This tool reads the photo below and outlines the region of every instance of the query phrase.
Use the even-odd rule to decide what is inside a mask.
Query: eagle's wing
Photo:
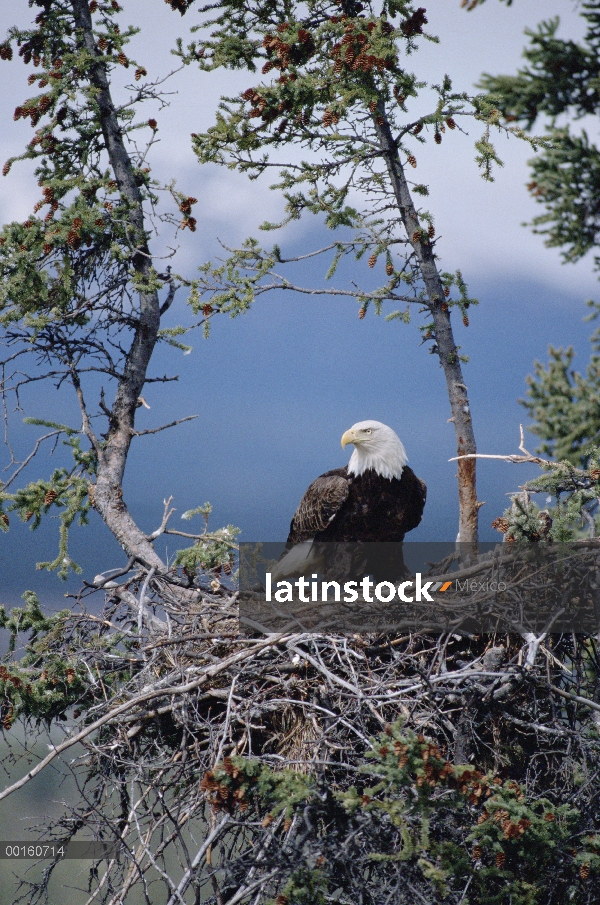
[[[414,529],[420,524],[426,500],[427,492],[427,488],[424,482],[416,476],[409,466],[405,466],[402,473],[401,484],[404,496],[411,501],[411,505],[401,514],[405,522],[404,532],[407,532]]]
[[[326,472],[311,483],[302,498],[296,512],[291,521],[288,543],[297,544],[314,538],[315,534],[325,529],[335,516],[347,498],[349,493],[350,481],[347,474],[347,467]]]

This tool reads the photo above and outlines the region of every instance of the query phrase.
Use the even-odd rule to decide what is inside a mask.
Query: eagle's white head
[[[394,431],[386,425],[378,421],[366,420],[355,424],[342,435],[341,444],[343,448],[348,444],[353,444],[355,448],[350,459],[348,469],[349,473],[358,476],[372,468],[380,476],[390,479],[401,477],[403,468],[408,462],[407,454],[402,443]]]

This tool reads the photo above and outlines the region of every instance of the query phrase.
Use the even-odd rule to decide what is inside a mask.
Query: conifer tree
[[[460,272],[450,273],[439,270],[433,215],[423,206],[429,188],[413,178],[420,143],[448,141],[464,116],[474,116],[485,124],[483,134],[477,144],[477,159],[487,179],[497,158],[490,141],[490,127],[499,125],[497,109],[454,90],[449,76],[433,88],[438,100],[427,114],[414,114],[413,101],[425,86],[408,64],[422,40],[438,40],[427,32],[426,10],[404,0],[364,3],[351,0],[300,3],[224,2],[218,5],[213,22],[204,25],[202,40],[179,52],[186,61],[199,60],[201,70],[222,66],[263,72],[239,97],[224,99],[215,125],[204,134],[194,134],[194,147],[200,160],[220,163],[257,177],[266,172],[280,173],[275,187],[286,197],[286,217],[281,224],[264,224],[263,229],[274,229],[309,213],[321,215],[327,227],[338,232],[329,245],[308,255],[331,254],[330,278],[345,255],[365,259],[383,282],[379,288],[318,289],[299,286],[287,272],[286,265],[301,259],[284,257],[279,246],[266,251],[253,239],[231,254],[223,265],[205,269],[204,291],[213,291],[217,305],[241,294],[247,298],[271,289],[354,297],[362,319],[372,306],[379,314],[385,301],[404,306],[387,317],[408,321],[414,305],[424,316],[420,327],[422,340],[437,357],[444,374],[459,457],[476,453],[475,438],[462,364],[466,360],[456,342],[451,314],[456,313],[468,327],[472,300]],[[472,542],[477,538],[478,505],[475,484],[475,458],[458,461],[459,529],[461,541]],[[183,14],[193,3],[170,3]]]
[[[516,75],[484,75],[480,83],[510,122],[516,122],[529,131],[543,117],[549,118],[547,133],[552,144],[530,160],[531,178],[528,187],[531,196],[546,209],[532,220],[533,231],[544,236],[546,245],[562,249],[563,262],[574,263],[591,254],[596,272],[600,270],[600,151],[585,128],[575,125],[582,117],[597,116],[600,111],[598,79],[600,72],[600,1],[586,0],[581,5],[581,14],[586,26],[585,37],[579,42],[560,36],[558,17],[542,22],[534,29],[525,31],[530,41],[524,52],[526,64]],[[529,378],[529,390],[524,404],[533,418],[531,430],[544,440],[540,450],[577,464],[585,464],[600,435],[598,332],[592,335],[592,354],[585,376],[572,368],[574,354],[571,348],[550,348],[548,365],[536,363],[534,376]],[[590,320],[598,315],[598,307],[593,303]]]
[[[1,66],[9,65],[16,51],[30,71],[28,82],[34,93],[16,106],[13,119],[29,121],[34,133],[23,154],[4,163],[4,178],[21,160],[34,161],[40,197],[26,221],[6,224],[0,234],[0,340],[3,346],[0,386],[6,416],[18,405],[24,387],[46,381],[63,391],[70,386],[79,405],[80,424],[63,425],[52,421],[28,420],[43,429],[25,463],[13,462],[13,473],[0,484],[0,528],[7,531],[12,511],[35,528],[48,512],[60,514],[60,548],[55,561],[39,565],[57,569],[62,576],[75,566],[68,553],[68,528],[78,516],[84,523],[91,507],[95,508],[129,557],[162,576],[168,571],[151,541],[136,524],[123,500],[122,483],[132,439],[146,433],[134,423],[145,383],[175,379],[148,376],[148,367],[158,342],[178,344],[182,329],[160,327],[180,282],[168,266],[161,274],[154,265],[149,236],[158,223],[171,232],[197,227],[191,210],[198,200],[153,180],[148,159],[159,128],[156,120],[143,117],[144,101],[160,99],[161,75],[149,82],[145,67],[128,56],[128,42],[137,29],[120,27],[118,0],[32,0],[38,13],[31,28],[12,28],[0,48]],[[63,440],[72,450],[74,464],[19,486],[40,447]],[[117,105],[110,83],[117,68],[131,72],[129,101]],[[171,207],[160,202],[161,190]]]

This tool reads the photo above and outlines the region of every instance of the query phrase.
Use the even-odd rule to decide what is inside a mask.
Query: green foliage
[[[597,113],[600,99],[597,85],[600,72],[600,7],[597,0],[582,3],[582,15],[588,28],[582,44],[557,37],[559,18],[540,23],[537,30],[526,30],[530,43],[523,53],[530,65],[519,71],[518,76],[498,76],[484,75],[480,85],[491,94],[509,120],[519,120],[529,129],[540,115],[547,115],[553,120],[564,113],[577,117]],[[528,186],[534,197],[548,208],[547,214],[533,220],[536,225],[553,224],[541,231],[547,234],[549,245],[568,246],[565,260],[577,260],[594,245],[597,231],[598,181],[599,160],[597,147],[590,144],[585,132],[573,137],[568,129],[552,124],[549,129],[553,146],[532,160],[534,181]]]
[[[48,726],[55,720],[65,721],[66,717],[87,719],[86,711],[122,691],[124,683],[130,678],[138,658],[139,639],[128,631],[115,630],[111,622],[68,609],[46,615],[36,594],[30,590],[23,593],[24,605],[12,607],[8,612],[0,605],[0,628],[9,634],[8,649],[0,664],[0,722],[7,731],[17,720],[43,722]]]
[[[539,451],[579,465],[585,465],[594,446],[600,444],[600,334],[596,330],[591,338],[592,352],[585,376],[571,367],[576,353],[571,347],[566,349],[549,347],[550,359],[547,366],[535,361],[535,375],[527,377],[529,387],[526,399],[521,402],[528,410],[534,422],[530,429],[544,440]],[[589,302],[593,310],[590,320],[598,316],[598,304]]]
[[[295,872],[283,888],[282,893],[275,901],[274,905],[278,905],[284,900],[291,905],[326,905],[328,900],[327,893],[327,884],[322,871],[318,869],[301,868]]]
[[[208,533],[208,520],[213,507],[208,502],[182,514],[182,519],[190,520],[197,515],[201,515],[204,521],[204,529],[203,534],[198,536],[194,544],[190,547],[177,551],[174,562],[176,566],[181,567],[184,573],[191,582],[202,573],[210,573],[214,576],[221,572],[227,575],[231,575],[236,556],[237,548],[236,538],[241,530],[231,525],[219,529],[212,533]]]
[[[233,254],[222,264],[215,266],[207,263],[199,268],[204,276],[193,282],[189,301],[194,314],[204,313],[206,317],[216,311],[225,311],[234,317],[247,310],[255,300],[257,286],[277,260],[275,252],[265,255],[256,240],[248,239],[244,243],[242,248]],[[206,302],[206,290],[208,286],[215,287],[210,298],[210,304]]]
[[[365,902],[377,902],[382,892],[409,886],[419,899],[455,905],[468,888],[470,905],[537,905],[570,902],[595,882],[600,868],[600,839],[587,829],[586,819],[576,807],[531,795],[515,781],[479,771],[471,765],[450,764],[436,743],[396,722],[375,738],[359,771],[365,780],[343,791],[326,787],[317,774],[275,769],[240,757],[227,758],[204,776],[201,785],[215,811],[226,810],[253,823],[258,817],[269,840],[270,855],[278,864],[275,845],[288,852],[278,874],[279,903],[315,903],[351,895],[357,881]],[[282,816],[286,821],[273,831]]]
[[[52,561],[37,563],[37,569],[56,570],[59,577],[65,580],[70,570],[80,574],[81,569],[70,557],[68,551],[69,530],[76,518],[80,526],[86,525],[91,504],[90,497],[90,482],[95,475],[97,464],[94,450],[82,450],[81,439],[75,431],[65,426],[37,419],[26,419],[26,423],[51,427],[56,435],[66,434],[64,445],[69,448],[74,460],[73,469],[56,468],[49,479],[40,479],[30,482],[13,493],[3,490],[0,483],[0,527],[7,531],[9,523],[8,512],[17,511],[23,522],[29,523],[32,531],[38,528],[43,517],[55,509],[60,513],[59,546],[56,558]]]
[[[5,163],[5,176],[16,160],[33,159],[42,197],[25,223],[6,224],[0,236],[0,323],[18,325],[25,335],[62,323],[72,325],[72,336],[91,322],[93,313],[109,302],[121,308],[129,284],[132,234],[127,215],[132,202],[121,194],[103,156],[103,136],[89,76],[96,61],[75,36],[72,11],[65,6],[37,4],[43,7],[32,30],[10,29],[9,46],[16,43],[26,65],[33,61],[35,70],[28,81],[45,91],[29,98],[16,107],[14,119],[30,119],[35,132],[25,152]],[[118,65],[138,65],[125,56],[125,49],[135,29],[120,31],[115,21],[115,10],[109,6],[103,9],[97,24],[98,47],[108,72]],[[120,113],[120,125],[125,135],[148,125],[133,122],[131,111],[126,108]],[[140,186],[143,197],[151,200],[152,193],[147,187],[146,172]],[[101,273],[104,279],[89,292]],[[48,207],[44,218],[38,213]]]
[[[196,63],[203,70],[219,67],[261,69],[265,78],[236,97],[223,98],[215,124],[204,133],[193,133],[193,147],[200,161],[216,163],[245,172],[253,179],[275,166],[279,176],[271,188],[282,193],[286,213],[280,222],[262,224],[265,230],[278,229],[308,213],[319,216],[328,229],[346,231],[343,238],[308,256],[331,254],[326,279],[331,279],[346,254],[360,260],[366,255],[371,269],[382,259],[389,281],[375,290],[335,291],[356,298],[360,306],[359,315],[363,319],[371,304],[378,315],[387,301],[419,304],[427,301],[416,259],[405,252],[406,242],[400,215],[393,213],[394,188],[381,150],[381,129],[393,135],[404,169],[417,167],[416,148],[428,140],[439,144],[457,128],[457,118],[468,116],[483,124],[484,135],[477,144],[479,164],[485,177],[491,179],[492,167],[501,163],[489,139],[492,128],[525,136],[521,129],[501,123],[498,108],[484,97],[472,98],[454,90],[449,76],[430,88],[438,95],[432,110],[413,112],[426,83],[407,67],[421,41],[438,41],[426,29],[425,10],[405,0],[365,4],[322,2],[276,6],[260,2],[238,3],[227,0],[218,6],[214,20],[203,27],[209,38],[176,51],[186,64]],[[220,264],[204,266],[196,305],[209,294],[217,309],[234,303],[245,309],[263,290],[299,288],[284,274],[280,249],[265,252],[251,239]],[[430,246],[436,233],[430,212],[419,209],[419,240]],[[459,299],[448,301],[464,310],[471,303],[461,278],[446,285],[459,287]],[[291,146],[304,151],[300,162],[279,161],[276,153]],[[408,308],[390,313],[388,319],[409,322]],[[416,196],[428,195],[426,184],[409,183]],[[539,139],[526,137],[536,147]]]
[[[481,889],[488,888],[488,905],[512,901],[529,905],[540,901],[545,893],[538,879],[549,874],[557,861],[573,842],[577,831],[578,811],[566,804],[558,806],[546,798],[529,800],[517,784],[508,782],[498,787],[487,801],[475,827],[466,840],[477,848],[481,864],[477,879]],[[578,869],[580,855],[588,864],[593,860],[595,871],[600,865],[598,857],[584,843],[584,849],[570,858],[573,875]]]
[[[9,632],[9,653],[0,667],[0,719],[6,730],[20,717],[24,716],[49,723],[56,718],[64,719],[66,710],[84,697],[89,678],[84,665],[75,655],[65,657],[63,645],[72,614],[68,609],[47,617],[43,614],[38,597],[30,590],[23,594],[25,606],[12,608],[7,615],[4,607],[0,607],[0,627]],[[18,638],[29,634],[24,654],[17,662],[10,659],[17,646]]]
[[[264,813],[263,826],[269,826],[280,814],[290,820],[296,810],[304,805],[314,792],[314,780],[305,774],[291,770],[275,771],[256,760],[236,756],[224,758],[223,762],[206,772],[199,787],[208,793],[207,798],[213,810],[217,812],[224,809],[233,814],[238,810],[244,814],[251,803]]]
[[[2,172],[6,177],[18,160],[32,163],[40,195],[26,221],[5,224],[0,230],[0,344],[8,346],[1,389],[8,410],[26,385],[46,379],[61,391],[68,386],[76,395],[83,424],[81,429],[30,418],[28,422],[53,431],[38,439],[26,471],[16,463],[13,476],[0,486],[0,531],[9,529],[9,512],[15,511],[36,530],[43,516],[59,510],[59,555],[51,562],[39,563],[39,568],[57,569],[61,577],[78,568],[68,555],[68,531],[76,517],[85,525],[91,503],[88,486],[96,474],[102,448],[132,404],[125,391],[113,412],[106,403],[105,391],[136,376],[130,353],[136,335],[142,347],[156,340],[188,352],[180,337],[199,324],[139,332],[143,296],[151,293],[157,318],[171,305],[176,288],[188,283],[194,312],[197,288],[170,271],[160,274],[152,267],[145,216],[175,232],[197,227],[192,211],[198,200],[178,191],[172,182],[165,187],[152,177],[148,160],[159,129],[157,121],[141,116],[140,104],[148,100],[162,101],[156,83],[144,81],[147,69],[130,56],[131,40],[137,29],[120,26],[117,0],[89,4],[31,1],[37,14],[30,28],[11,28],[0,48],[1,65],[7,65],[17,53],[29,70],[30,95],[16,106],[13,119],[30,122],[34,134],[23,152],[7,161]],[[43,442],[63,434],[76,463],[72,470],[58,469],[49,479],[37,477],[14,491],[11,484],[30,475],[31,462]],[[131,74],[130,99],[116,107],[109,93],[114,74],[128,70]],[[91,432],[103,419],[108,428],[101,440]],[[234,302],[221,308],[232,315],[241,310]],[[165,289],[168,293],[162,307],[156,295]],[[97,401],[99,374],[105,383]],[[202,323],[207,331],[209,316]],[[210,316],[220,312],[211,307]]]
[[[550,119],[547,129],[550,145],[530,161],[532,178],[527,187],[533,197],[546,211],[532,220],[533,231],[543,235],[548,246],[561,248],[564,262],[575,262],[597,249],[600,230],[600,151],[583,128],[575,132],[565,118],[575,121],[583,117],[597,116],[600,111],[600,1],[586,0],[579,6],[587,31],[580,42],[560,37],[558,17],[540,23],[537,28],[526,32],[529,39],[524,55],[527,64],[515,76],[484,74],[480,86],[487,92],[489,102],[497,104],[507,122],[517,122],[530,130],[542,115]],[[540,451],[583,465],[600,436],[600,410],[598,406],[598,336],[596,332],[592,338],[592,354],[585,376],[572,369],[574,350],[550,347],[548,365],[535,362],[535,375],[529,378],[528,398],[523,402],[533,419],[532,431],[544,439]],[[594,254],[595,269],[600,271],[600,256]]]
[[[577,262],[590,251],[597,249],[600,230],[600,152],[583,130],[580,135],[572,135],[569,126],[552,129],[553,147],[530,162],[532,179],[527,186],[532,196],[546,207],[547,212],[533,219],[534,232],[543,235],[547,246],[563,248],[562,257],[566,263]],[[595,270],[600,270],[600,256],[594,254]]]
[[[521,542],[536,543],[541,539],[540,508],[527,497],[524,499],[522,494],[516,494],[513,498],[512,505],[504,512],[503,517],[492,524],[504,533],[507,542]],[[561,536],[561,540],[571,539],[571,531],[568,539]]]
[[[228,526],[218,529],[212,534],[205,533],[190,547],[177,551],[174,562],[176,566],[181,567],[188,578],[193,579],[201,572],[206,572],[231,574],[236,555],[237,545],[235,540],[240,530],[229,524]]]
[[[538,477],[525,483],[522,492],[513,496],[512,505],[492,525],[506,535],[506,541],[536,543],[542,540],[551,542],[564,543],[578,539],[592,526],[595,534],[595,524],[592,514],[595,510],[600,493],[600,447],[591,446],[589,452],[587,468],[577,469],[570,461],[564,460],[557,463],[542,463],[543,473]],[[543,510],[530,500],[529,493],[544,493],[555,499],[555,505]]]

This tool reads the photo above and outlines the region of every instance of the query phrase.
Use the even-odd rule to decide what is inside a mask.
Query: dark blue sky
[[[187,531],[192,523],[179,520],[182,512],[208,500],[214,505],[211,527],[231,523],[241,528],[243,540],[282,540],[300,496],[310,481],[320,473],[347,461],[349,451],[340,449],[340,434],[355,422],[371,417],[393,425],[405,444],[412,467],[428,484],[428,500],[422,525],[410,536],[416,540],[452,540],[457,530],[455,466],[447,461],[454,453],[454,438],[443,377],[436,358],[420,347],[417,327],[370,316],[359,322],[354,302],[274,299],[261,299],[250,312],[233,320],[220,317],[209,340],[196,339],[194,355],[184,356],[164,349],[157,358],[155,372],[178,370],[179,383],[151,386],[146,394],[152,410],[140,410],[139,426],[152,426],[195,412],[199,419],[161,434],[134,441],[125,483],[125,498],[142,527],[151,532],[160,522],[163,498],[172,495],[177,511],[171,524]],[[581,322],[586,309],[577,297],[568,298],[538,284],[507,280],[504,284],[472,285],[482,304],[473,310],[469,330],[457,325],[458,338],[471,359],[465,368],[479,450],[488,453],[517,452],[519,423],[527,416],[516,400],[525,393],[525,379],[535,357],[545,359],[547,344],[576,343],[584,365],[589,326]],[[15,603],[20,587],[42,588],[56,602],[65,589],[54,577],[31,571],[36,560],[54,557],[57,525],[32,533],[20,523],[1,538],[3,598]],[[479,463],[478,496],[487,503],[481,510],[482,541],[498,539],[489,523],[506,508],[506,496],[537,469],[490,461]],[[123,555],[95,515],[89,528],[73,530],[71,553],[85,568],[85,577],[123,562]],[[49,392],[36,412],[56,410],[55,393]],[[158,553],[165,555],[165,541],[158,541]],[[19,439],[37,429],[22,428]],[[178,546],[169,539],[170,553]]]

